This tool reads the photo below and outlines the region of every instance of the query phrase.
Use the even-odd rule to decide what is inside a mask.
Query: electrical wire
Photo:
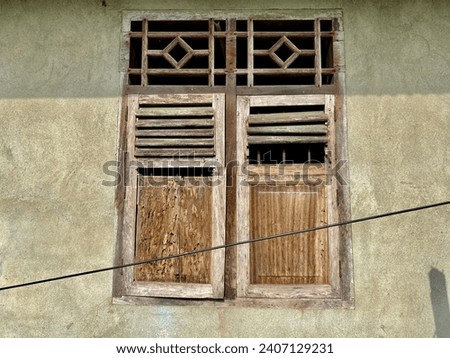
[[[8,286],[0,287],[0,291],[10,290],[45,283],[73,278],[83,276],[141,265],[146,264],[150,264],[161,261],[179,258],[186,256],[198,254],[223,249],[225,249],[241,245],[265,241],[288,236],[300,234],[342,226],[378,219],[427,209],[450,205],[450,201],[444,201],[427,205],[419,206],[411,208],[373,215],[351,220],[304,229],[287,232],[259,238],[220,245],[203,249],[185,252],[173,255],[130,263],[75,273],[38,280]]]

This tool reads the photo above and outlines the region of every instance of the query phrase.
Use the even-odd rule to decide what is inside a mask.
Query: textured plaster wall
[[[103,162],[115,159],[120,87],[119,69],[121,18],[123,10],[226,10],[220,1],[106,1],[106,7],[99,1],[0,1],[0,239],[0,286],[112,265],[114,256],[115,236],[114,188],[101,186]],[[9,291],[0,292],[0,337],[51,336],[125,336],[180,336],[282,336],[303,337],[310,336],[429,337],[450,332],[450,327],[435,325],[433,310],[440,315],[449,315],[442,284],[434,292],[434,307],[430,295],[429,273],[432,266],[450,276],[450,208],[441,208],[355,225],[353,229],[353,240],[356,308],[352,310],[312,310],[112,305],[111,300],[112,272]],[[292,1],[277,1],[276,9],[344,9],[347,109],[353,218],[449,199],[450,117],[450,4],[446,1]],[[273,1],[230,1],[226,2],[227,9],[274,9]]]

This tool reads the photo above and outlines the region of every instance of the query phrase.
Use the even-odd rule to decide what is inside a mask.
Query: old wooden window
[[[124,52],[124,111],[121,141],[122,162],[125,179],[117,192],[122,214],[119,229],[117,263],[126,263],[259,238],[349,219],[349,210],[346,159],[346,141],[343,92],[342,27],[340,18],[286,19],[237,19],[231,18],[174,20],[132,15],[124,19],[126,46]],[[351,301],[350,231],[342,227],[301,234],[128,268],[115,275],[115,295],[117,300],[128,300],[132,297],[207,299],[217,302],[268,302],[275,298],[294,305],[333,306],[350,306]]]

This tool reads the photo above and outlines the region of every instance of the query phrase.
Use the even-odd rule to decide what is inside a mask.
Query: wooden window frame
[[[345,67],[343,57],[343,38],[342,15],[341,11],[317,12],[298,12],[294,17],[291,12],[276,12],[270,20],[287,19],[311,19],[334,18],[333,42],[334,85],[321,85],[320,74],[315,74],[315,85],[261,86],[237,86],[236,81],[237,76],[236,59],[230,55],[236,47],[236,19],[258,18],[258,14],[234,14],[230,12],[223,14],[200,13],[192,16],[176,13],[158,15],[140,12],[126,13],[123,19],[124,37],[122,52],[122,67],[123,89],[122,112],[119,137],[119,159],[127,147],[127,137],[130,114],[128,102],[134,95],[205,94],[221,93],[225,95],[225,120],[224,136],[228,139],[224,144],[224,163],[238,162],[243,159],[242,146],[234,144],[244,141],[239,136],[242,131],[238,113],[239,102],[244,98],[267,95],[288,96],[308,96],[321,95],[334,100],[334,124],[332,140],[336,143],[329,175],[333,178],[331,186],[327,189],[330,195],[328,220],[332,222],[348,221],[351,217],[350,208],[350,192],[348,183],[347,148],[347,132],[345,116]],[[143,86],[139,87],[127,85],[130,20],[143,18],[172,19],[198,19],[219,18],[227,21],[228,27],[225,35],[227,50],[226,67],[224,71],[226,78],[226,86]],[[118,270],[114,271],[113,298],[115,303],[194,305],[237,306],[277,306],[299,308],[354,308],[351,228],[348,224],[330,230],[332,240],[331,251],[332,258],[330,271],[332,275],[329,286],[313,289],[297,286],[293,291],[301,294],[292,294],[292,289],[288,289],[285,294],[277,295],[275,291],[283,288],[274,288],[273,294],[259,295],[262,290],[249,284],[239,285],[240,281],[245,283],[241,259],[245,251],[238,247],[230,247],[225,250],[223,283],[224,295],[220,298],[209,293],[186,299],[186,294],[166,295],[168,284],[154,285],[164,293],[149,296],[149,289],[130,285],[132,281],[130,270]],[[223,218],[226,233],[225,244],[234,244],[241,240],[245,235],[239,225],[241,215],[245,214],[246,205],[237,205],[239,199],[248,194],[238,184],[240,178],[236,167],[227,166],[225,173],[227,184],[225,199],[226,214]],[[127,189],[128,172],[125,160],[119,160],[124,180],[119,184],[116,194],[116,205],[118,214],[117,227],[116,264],[128,263],[132,257],[130,253],[134,246],[129,239],[124,241],[125,233],[132,225],[127,217],[126,203],[137,193]],[[345,164],[336,166],[340,162]]]

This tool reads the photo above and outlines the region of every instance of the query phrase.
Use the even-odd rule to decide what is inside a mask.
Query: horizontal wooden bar
[[[178,94],[187,94],[185,93],[193,94],[200,94],[205,93],[209,94],[218,93],[225,93],[225,86],[216,86],[214,87],[204,86],[145,86],[147,87],[142,86],[127,85],[125,89],[125,94],[133,94],[152,95],[159,94],[157,95]]]
[[[251,135],[268,134],[327,134],[327,125],[294,125],[292,126],[257,126],[249,127],[247,132]]]
[[[316,35],[314,31],[308,32],[292,32],[286,31],[288,32],[278,31],[270,31],[265,32],[259,31],[253,33],[253,37],[264,38],[280,37],[285,36],[289,38],[312,38]],[[331,37],[333,36],[333,32],[327,31],[328,32],[323,31],[325,32],[320,32],[320,35],[324,37]]]
[[[196,157],[213,157],[215,154],[213,148],[165,148],[161,149],[161,148],[148,149],[136,148],[135,153],[135,157]]]
[[[290,85],[282,86],[271,86],[237,87],[237,95],[284,95],[325,94],[332,94],[336,93],[336,85],[324,85],[320,87],[313,85]]]
[[[258,124],[284,124],[295,123],[310,122],[325,121],[329,118],[327,116],[324,112],[318,111],[313,111],[309,112],[287,113],[254,114],[249,116],[249,125]]]
[[[214,146],[214,139],[203,139],[197,138],[193,139],[179,138],[136,138],[136,146],[139,147],[189,147]]]
[[[249,97],[250,106],[293,106],[316,105],[325,105],[325,95],[315,94],[314,95],[302,96],[303,95],[281,96],[257,96]]]
[[[210,52],[208,51],[210,50],[197,50],[193,49],[192,51],[192,55],[195,56],[208,56]],[[165,52],[164,50],[148,50],[147,53],[147,55],[152,56],[162,56],[166,53]],[[170,50],[169,53],[170,55]]]
[[[209,73],[209,69],[178,69],[172,68],[174,69],[149,69],[147,70],[147,74],[151,75],[155,75],[157,74],[162,75],[167,74],[172,75],[176,74],[181,75],[199,75],[204,74],[208,75]],[[225,69],[221,72],[225,73]]]
[[[166,130],[136,130],[135,134],[137,138],[138,137],[165,137],[169,136],[174,137],[214,137],[214,130],[211,126],[211,128],[187,129],[171,129],[170,131]]]
[[[168,117],[191,116],[210,116],[214,115],[214,109],[211,107],[151,107],[149,108],[142,108],[138,109],[135,113],[137,117]]]
[[[315,54],[315,50],[298,49],[298,51],[294,51],[292,50],[293,53],[296,53],[300,56],[314,56]],[[254,50],[253,53],[256,56],[264,56],[269,55],[273,52],[269,50]]]
[[[326,143],[328,140],[327,136],[254,136],[250,135],[248,138],[248,144],[279,144],[312,143]]]
[[[214,123],[213,119],[204,119],[162,119],[140,120],[136,121],[136,128],[169,128],[192,127],[213,127]]]
[[[195,104],[212,104],[213,100],[213,96],[208,94],[164,94],[160,95],[151,95],[153,96],[141,95],[138,99],[139,105],[153,105],[168,104],[172,105],[175,103],[178,105],[190,104],[194,103]]]

